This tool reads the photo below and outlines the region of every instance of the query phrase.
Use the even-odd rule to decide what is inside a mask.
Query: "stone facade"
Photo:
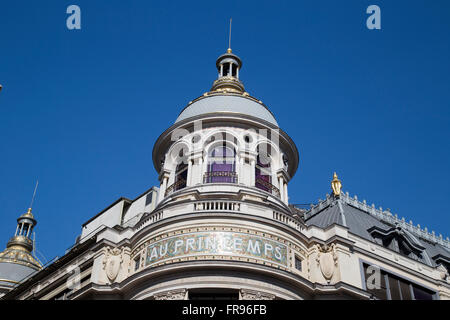
[[[306,299],[372,299],[381,297],[369,285],[371,274],[366,274],[367,266],[376,266],[382,280],[392,276],[401,288],[412,291],[411,297],[403,290],[402,298],[450,299],[450,279],[448,271],[450,254],[448,241],[391,214],[359,201],[340,191],[341,185],[334,180],[333,193],[309,208],[295,207],[289,203],[288,184],[297,170],[299,159],[297,148],[288,135],[282,131],[265,105],[245,92],[239,79],[240,59],[229,51],[217,60],[219,78],[210,91],[188,104],[175,123],[158,138],[153,151],[154,166],[159,173],[160,184],[133,200],[122,198],[84,224],[79,240],[64,256],[53,262],[52,266],[34,274],[3,298],[8,299],[127,299],[184,300],[219,295],[243,300]],[[392,287],[387,297],[394,299],[395,293]],[[203,106],[213,106],[213,112]]]

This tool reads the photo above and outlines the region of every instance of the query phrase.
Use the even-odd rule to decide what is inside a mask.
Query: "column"
[[[284,183],[284,191],[285,203],[288,204],[288,194],[287,187],[287,183],[288,182]]]
[[[188,168],[186,185],[187,187],[191,186],[192,172],[192,161],[189,157],[188,162]]]
[[[255,161],[253,158],[251,161],[251,179],[250,184],[251,186],[255,186]]]
[[[199,170],[198,168],[199,176],[199,180],[197,180],[200,184],[204,182],[204,173],[205,173],[203,161],[203,157],[201,157],[203,156],[199,157],[199,164],[198,166]]]
[[[280,200],[284,201],[284,191],[283,180],[281,176],[279,176],[278,179],[279,184],[277,185],[279,185],[280,199]]]
[[[164,176],[163,179],[163,181],[160,188],[159,200],[158,202],[162,201],[164,199],[167,186],[167,183],[168,177]]]
[[[229,69],[229,75],[232,76],[232,62],[230,62]]]
[[[241,156],[239,159],[239,168],[238,179],[238,183],[244,181],[244,158]]]

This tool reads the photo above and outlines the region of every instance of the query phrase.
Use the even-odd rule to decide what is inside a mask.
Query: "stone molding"
[[[243,300],[273,300],[277,297],[275,295],[268,293],[255,290],[247,289],[241,289],[240,292],[240,299]]]
[[[187,290],[185,289],[177,289],[175,290],[171,290],[158,293],[153,296],[155,300],[187,300]]]

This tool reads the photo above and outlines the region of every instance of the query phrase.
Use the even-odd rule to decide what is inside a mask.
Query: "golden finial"
[[[22,217],[27,217],[35,219],[34,218],[34,217],[32,213],[32,208],[30,207],[26,213],[21,216]]]
[[[228,48],[227,51],[227,53],[232,53],[232,49],[230,48]]]
[[[334,172],[333,179],[331,183],[331,187],[333,191],[334,196],[339,197],[341,192],[342,184],[340,180],[339,180],[337,175],[336,172]]]

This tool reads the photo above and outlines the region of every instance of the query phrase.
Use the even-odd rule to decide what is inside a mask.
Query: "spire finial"
[[[229,37],[229,45],[227,51],[227,53],[231,53],[232,52],[231,45],[231,39],[232,23],[232,18],[230,18],[230,22]]]
[[[337,175],[336,172],[334,172],[333,179],[331,183],[331,187],[333,191],[333,193],[335,197],[339,197],[341,192],[342,184],[340,180],[339,180]]]
[[[29,207],[29,211],[31,212],[35,197],[38,186],[38,180],[37,180],[34,191],[31,202]]]

